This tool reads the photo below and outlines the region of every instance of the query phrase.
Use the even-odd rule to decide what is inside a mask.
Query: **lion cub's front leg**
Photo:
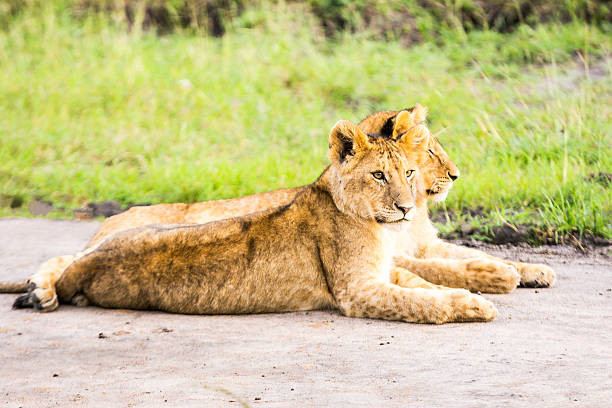
[[[508,293],[516,288],[520,280],[520,276],[514,267],[505,263],[485,258],[465,259],[461,260],[453,259],[438,259],[434,258],[420,259],[410,257],[400,256],[395,258],[395,264],[400,267],[407,268],[428,281],[436,284],[488,293]]]
[[[424,258],[438,258],[464,260],[478,258],[501,262],[513,266],[518,272],[520,276],[520,286],[527,287],[548,287],[554,284],[556,277],[554,271],[546,265],[516,262],[498,258],[476,249],[468,248],[452,244],[438,239],[434,243],[429,245]]]
[[[443,286],[434,284],[429,282],[417,275],[403,268],[399,267],[393,267],[390,273],[390,282],[404,288],[421,288],[430,289],[445,290],[449,290],[450,288]]]
[[[351,317],[358,317],[377,318],[389,320],[400,320],[409,322],[442,324],[452,322],[483,321],[489,321],[495,318],[498,310],[488,301],[482,297],[461,289],[449,289],[445,290],[420,287],[405,288],[391,283],[383,282],[373,278],[365,278],[351,282],[343,289],[334,291],[338,306],[344,315]],[[423,283],[412,279],[413,284],[419,286]]]

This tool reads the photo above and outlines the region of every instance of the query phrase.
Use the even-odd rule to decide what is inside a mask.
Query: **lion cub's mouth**
[[[453,186],[453,182],[445,183],[441,186],[438,182],[434,182],[431,188],[425,190],[426,194],[429,196],[434,196],[440,194],[444,194],[448,193]]]
[[[426,194],[429,196],[435,196],[435,195],[443,193],[443,188],[439,186],[435,186],[431,188],[426,190]]]
[[[447,197],[450,190],[450,188],[446,189],[443,189],[438,187],[438,188],[431,190],[426,190],[427,196],[427,197],[435,202],[443,202],[446,198]]]
[[[385,220],[381,218],[376,218],[376,222],[380,224],[399,224],[404,222],[408,222],[412,221],[412,218],[406,219],[408,218],[403,218],[395,220]]]

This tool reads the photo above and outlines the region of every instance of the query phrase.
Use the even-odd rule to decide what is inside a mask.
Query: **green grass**
[[[326,165],[327,133],[339,118],[356,122],[376,110],[405,108],[417,102],[430,107],[430,125],[463,173],[442,209],[455,211],[480,205],[491,213],[489,223],[528,221],[564,233],[590,233],[612,239],[612,188],[587,178],[591,173],[612,172],[612,38],[608,27],[598,28],[580,23],[522,28],[506,36],[492,31],[474,31],[460,36],[442,32],[439,40],[406,48],[395,42],[378,42],[356,34],[327,40],[299,14],[281,5],[256,29],[236,28],[219,39],[179,32],[163,37],[114,25],[99,16],[77,21],[68,12],[54,9],[26,11],[14,19],[0,35],[0,216],[25,215],[29,203],[38,198],[70,210],[92,201],[115,199],[125,204],[136,202],[187,202],[220,199],[312,182]],[[18,209],[9,208],[19,200],[24,202]]]

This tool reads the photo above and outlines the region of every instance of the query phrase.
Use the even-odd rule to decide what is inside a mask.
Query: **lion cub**
[[[547,265],[521,263],[492,257],[484,252],[447,243],[439,239],[435,228],[429,219],[424,200],[417,208],[417,215],[396,247],[395,264],[411,271],[432,283],[490,293],[508,293],[518,285],[517,277],[519,272],[521,286],[549,286],[554,282],[555,274]],[[289,204],[303,188],[285,189],[238,198],[190,204],[161,204],[148,207],[134,207],[126,212],[107,219],[87,245],[89,249],[116,232],[146,225],[162,223],[199,224],[240,216]],[[423,179],[428,199],[435,201],[443,201],[459,175],[459,169],[450,159],[435,136],[423,124],[428,110],[417,103],[414,107],[400,111],[385,111],[372,114],[359,123],[358,127],[363,131],[376,133],[396,139],[411,128],[414,133],[418,125],[421,132],[419,138],[412,137],[413,142],[409,149],[405,149],[407,157],[415,162]],[[53,258],[43,263],[28,282],[10,283],[0,283],[0,292],[29,292],[15,300],[15,307],[32,307],[42,311],[53,311],[58,305],[55,283],[70,263],[84,253]]]
[[[393,250],[398,231],[410,224],[418,202],[425,199],[423,186],[415,163],[407,158],[404,149],[411,148],[415,132],[408,131],[394,139],[367,135],[349,121],[340,121],[330,131],[328,156],[332,163],[314,183],[304,188],[289,205],[241,217],[193,226],[147,226],[118,233],[103,241],[69,266],[58,281],[56,289],[60,301],[114,308],[151,309],[190,314],[255,313],[337,308],[346,316],[433,323],[492,320],[498,312],[488,300],[464,290],[436,287],[400,268],[392,267]]]

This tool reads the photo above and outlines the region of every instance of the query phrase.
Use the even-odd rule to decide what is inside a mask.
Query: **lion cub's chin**
[[[381,224],[386,230],[394,232],[401,232],[407,230],[412,220],[408,220],[406,219],[400,222],[389,223],[385,223]]]
[[[432,201],[437,202],[442,202],[447,198],[450,188],[445,191],[446,192],[436,194],[429,197]]]

